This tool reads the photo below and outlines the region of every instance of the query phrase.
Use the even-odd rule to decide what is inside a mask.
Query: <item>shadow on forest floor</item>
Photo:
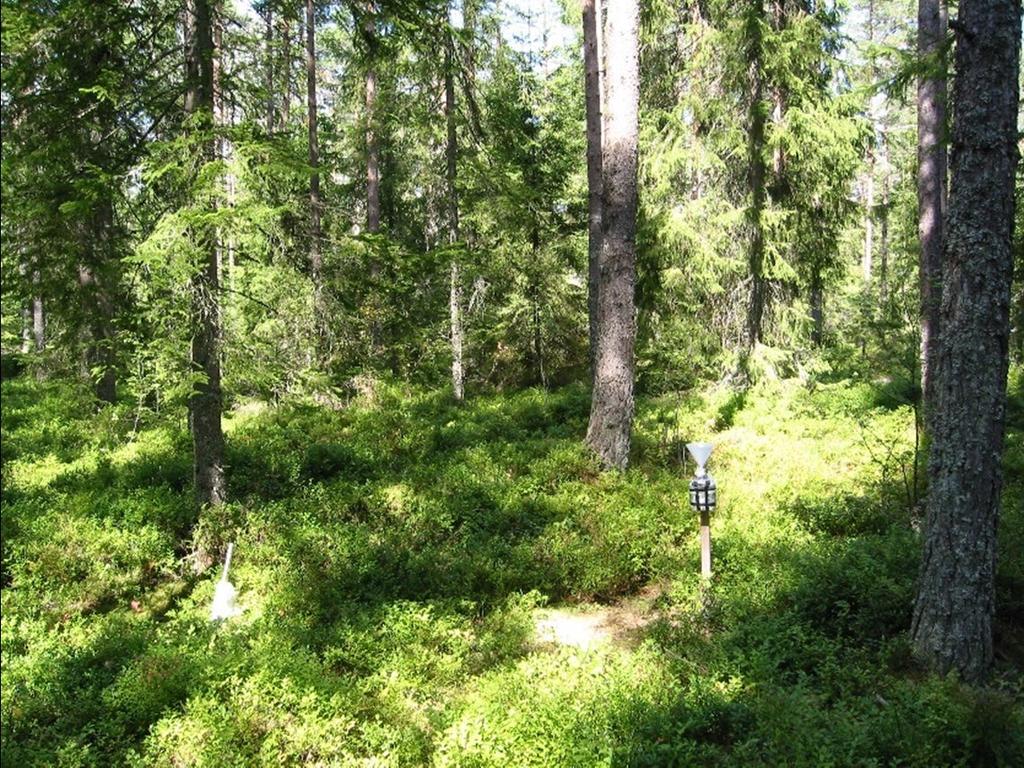
[[[130,446],[101,436],[96,417],[61,399],[61,389],[39,397],[37,384],[5,383],[4,516],[4,751],[15,758],[122,761],[146,741],[149,760],[187,760],[186,738],[197,738],[255,764],[270,738],[259,729],[284,717],[341,734],[351,755],[403,754],[410,765],[434,760],[458,728],[475,728],[478,747],[516,736],[577,747],[603,737],[617,765],[685,764],[700,759],[739,764],[796,764],[845,750],[887,763],[913,756],[985,763],[989,752],[1014,748],[1006,702],[965,697],[944,681],[927,681],[912,664],[905,641],[918,549],[900,505],[878,494],[880,478],[847,462],[837,478],[833,453],[860,443],[852,431],[879,406],[872,388],[808,395],[795,389],[782,406],[758,391],[742,399],[643,403],[639,409],[636,466],[626,475],[602,474],[580,443],[587,419],[588,393],[579,388],[482,398],[458,407],[441,394],[384,393],[374,406],[334,410],[292,404],[230,420],[228,457],[233,503],[197,518],[190,510],[188,435],[164,423],[142,432]],[[534,641],[536,608],[563,600],[613,603],[655,581],[665,585],[625,649],[594,652],[609,667],[595,677],[569,672],[563,653],[593,655],[585,649],[546,650]],[[715,519],[715,584],[703,593],[696,571],[695,526],[686,504],[686,483],[666,436],[699,434],[714,423],[723,505]],[[189,536],[218,551],[230,539],[238,543],[233,579],[247,612],[236,623],[217,628],[205,619],[214,576],[186,580],[180,559],[192,545]],[[1020,448],[1008,450],[1008,499],[1021,499]],[[1001,595],[1019,581],[1020,557],[1000,566]],[[1020,511],[1003,516],[1009,542],[1024,529]],[[521,721],[501,698],[515,690],[523,699]],[[1003,626],[1018,626],[1014,604],[1003,601]],[[309,754],[330,754],[325,734]],[[284,739],[278,758],[303,748]],[[979,738],[980,718],[989,719],[992,733]],[[431,702],[428,717],[409,702]],[[330,726],[338,712],[351,724]]]

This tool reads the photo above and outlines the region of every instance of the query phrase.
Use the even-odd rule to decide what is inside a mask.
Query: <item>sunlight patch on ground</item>
[[[661,593],[661,587],[652,585],[633,598],[610,606],[598,606],[538,609],[535,615],[535,641],[542,646],[568,646],[583,650],[590,650],[609,643],[631,645],[638,640],[642,630],[658,616],[652,607],[652,603]]]

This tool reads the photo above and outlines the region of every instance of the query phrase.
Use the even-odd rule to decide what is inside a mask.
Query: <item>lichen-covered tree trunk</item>
[[[601,84],[601,38],[600,9],[598,0],[583,0],[582,7],[585,77],[585,92],[588,194],[588,306],[591,376],[593,380],[597,338],[598,298],[600,276],[599,265],[602,229],[602,184],[601,147],[602,143]]]
[[[23,318],[21,351],[26,354],[33,351],[39,353],[45,349],[45,311],[43,298],[38,291],[40,280],[40,275],[38,271],[33,271],[31,277],[32,297],[24,303],[22,312]],[[23,276],[29,271],[24,262],[19,265],[19,271]]]
[[[445,90],[444,111],[446,123],[446,182],[448,198],[449,240],[451,245],[457,244],[460,238],[459,229],[459,211],[457,181],[458,138],[456,118],[454,41],[449,34],[446,38],[444,80]],[[458,258],[453,251],[451,258],[449,303],[450,337],[452,360],[451,368],[453,391],[455,401],[462,401],[464,397],[463,344],[461,276]]]
[[[1000,463],[1004,439],[1014,204],[1014,174],[1018,160],[1017,133],[1020,20],[1020,0],[961,0],[957,24],[953,94],[951,185],[946,232],[939,347],[931,373],[935,393],[929,474],[929,494],[919,591],[914,609],[912,636],[916,652],[941,674],[955,669],[965,680],[977,681],[985,676],[993,659],[992,630],[997,525],[1002,481]]]
[[[597,454],[605,466],[623,469],[628,465],[634,407],[635,285],[636,277],[635,260],[636,244],[639,76],[638,67],[638,0],[618,0],[608,5],[605,33],[606,77],[606,114],[603,123],[602,156],[603,226],[599,263],[598,316],[591,410],[586,442]]]
[[[927,62],[928,69],[918,82],[918,167],[917,176],[919,255],[921,357],[921,378],[925,435],[932,431],[931,414],[936,407],[932,371],[935,365],[941,321],[940,312],[943,275],[943,236],[945,223],[947,166],[945,127],[946,115],[946,81],[944,73],[936,71],[947,31],[946,0],[918,0],[918,55]]]
[[[192,324],[191,367],[200,380],[194,385],[189,404],[194,454],[194,483],[197,502],[201,505],[218,505],[226,500],[226,481],[224,471],[224,442],[221,419],[222,404],[220,354],[220,322],[216,236],[210,225],[196,224],[191,235],[201,256],[200,268],[191,279],[191,320]],[[185,105],[187,114],[203,116],[201,121],[208,126],[213,117],[214,98],[212,16],[210,0],[189,0],[186,58],[186,86]],[[212,160],[215,152],[214,139],[203,139],[202,153],[205,160]]]

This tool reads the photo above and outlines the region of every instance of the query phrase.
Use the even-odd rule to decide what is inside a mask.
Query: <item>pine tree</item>
[[[605,30],[606,92],[606,116],[603,123],[602,162],[603,229],[599,267],[597,342],[594,358],[594,382],[587,442],[606,466],[625,470],[629,460],[634,404],[634,349],[636,333],[635,307],[638,132],[639,72],[638,32],[639,8],[635,0],[623,0],[609,5]]]
[[[954,670],[967,680],[978,681],[986,675],[993,660],[992,631],[995,594],[996,537],[1002,481],[1001,460],[1005,426],[1010,294],[1013,265],[1014,179],[1019,156],[1017,137],[1021,10],[1018,0],[960,0],[954,64],[951,182],[944,256],[940,338],[933,371],[935,399],[929,468],[929,494],[920,580],[911,633],[916,652],[941,674]]]

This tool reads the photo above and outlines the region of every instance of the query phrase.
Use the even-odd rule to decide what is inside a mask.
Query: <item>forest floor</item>
[[[460,407],[444,394],[389,383],[339,409],[308,402],[233,403],[226,422],[232,503],[196,517],[190,502],[190,444],[181,414],[138,414],[130,402],[96,413],[84,393],[71,385],[20,378],[3,381],[2,765],[317,766],[1024,765],[1020,638],[1024,622],[1024,371],[1012,372],[998,579],[997,668],[991,685],[979,690],[927,675],[913,661],[906,638],[919,556],[920,507],[914,485],[914,430],[906,383],[839,376],[764,382],[741,394],[720,387],[639,400],[633,464],[628,473],[601,473],[582,445],[589,399],[583,388],[473,396]],[[715,577],[707,589],[700,583],[696,519],[687,506],[688,464],[681,446],[697,438],[716,444],[710,467],[719,484],[719,505],[712,519]],[[196,573],[197,550],[218,561],[230,540],[236,544],[231,574],[243,613],[221,624],[208,620],[218,567]]]

